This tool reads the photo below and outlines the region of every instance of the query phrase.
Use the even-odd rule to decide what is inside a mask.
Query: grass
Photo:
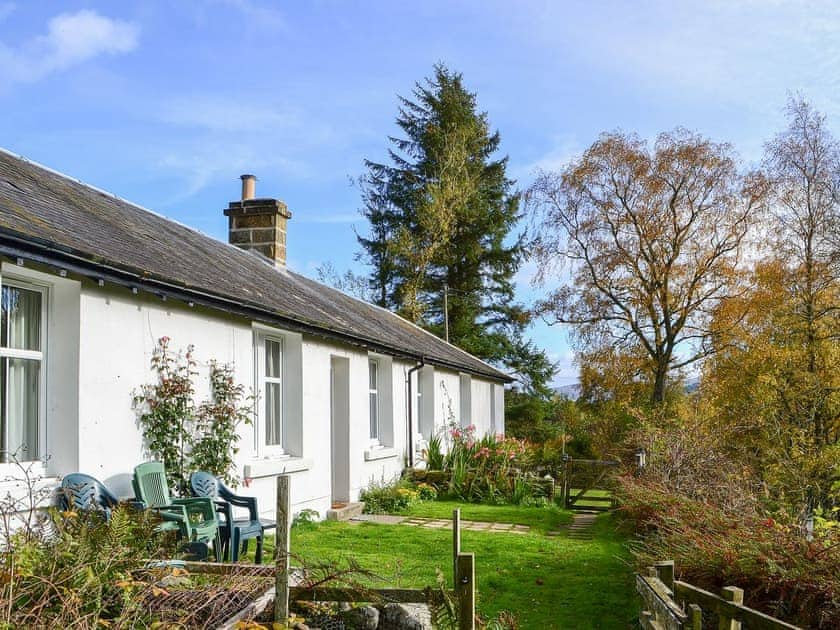
[[[454,501],[425,501],[415,504],[399,514],[409,516],[442,519],[451,519],[453,510],[460,507],[462,520],[469,520],[483,522],[497,522],[527,525],[541,532],[552,531],[571,522],[571,513],[555,506],[535,507],[530,507],[511,505],[489,505],[466,503]]]
[[[504,609],[513,612],[518,618],[521,628],[633,628],[637,610],[631,570],[625,562],[627,556],[621,535],[617,534],[610,515],[601,515],[594,526],[594,538],[590,541],[571,540],[564,536],[548,537],[536,531],[525,535],[462,531],[462,549],[475,554],[479,613],[489,619]],[[451,531],[402,525],[385,525],[369,523],[323,522],[296,526],[292,531],[291,545],[294,554],[306,561],[339,560],[350,557],[382,578],[382,586],[421,587],[436,584],[436,570],[440,569],[451,586]],[[463,505],[462,518],[475,520],[486,519],[530,525],[540,531],[570,518],[568,514],[558,510],[504,506]],[[432,502],[411,511],[419,516],[451,516],[452,503]],[[541,509],[550,513],[541,515],[531,511]]]

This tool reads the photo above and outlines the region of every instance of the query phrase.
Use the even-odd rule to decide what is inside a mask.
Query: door
[[[350,425],[349,412],[349,358],[333,356],[331,360],[331,374],[330,397],[331,419],[331,498],[333,505],[349,502],[350,497],[349,434]]]

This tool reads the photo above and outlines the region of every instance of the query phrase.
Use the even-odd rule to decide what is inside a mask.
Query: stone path
[[[452,529],[452,520],[415,517],[405,517],[389,515],[362,514],[351,519],[351,521],[362,522],[371,522],[383,524],[399,524],[436,529]],[[530,526],[507,523],[485,522],[461,520],[461,531],[476,531],[499,532],[522,534],[530,532]]]
[[[557,536],[566,534],[568,538],[573,539],[588,541],[593,539],[592,527],[597,517],[598,513],[592,512],[575,512],[573,515],[573,522],[563,531],[549,531],[546,535],[553,536]]]

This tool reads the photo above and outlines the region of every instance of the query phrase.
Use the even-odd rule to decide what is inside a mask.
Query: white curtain
[[[41,359],[4,357],[0,363],[2,386],[0,390],[1,404],[4,460],[8,461],[13,454],[20,460],[33,460],[38,458],[38,435]],[[41,351],[41,292],[5,285],[2,289],[2,344],[4,348],[18,350]]]
[[[3,358],[5,410],[7,429],[7,456],[15,455],[20,461],[31,461],[38,458],[38,418],[40,362],[36,360]]]

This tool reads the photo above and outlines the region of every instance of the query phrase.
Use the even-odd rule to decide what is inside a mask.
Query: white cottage
[[[236,380],[258,391],[259,403],[253,426],[243,427],[237,469],[249,486],[240,490],[258,496],[262,510],[271,513],[275,475],[291,472],[293,509],[311,508],[324,515],[333,503],[353,501],[371,480],[396,476],[417,454],[418,445],[453,417],[462,425],[475,424],[480,432],[504,432],[503,384],[510,380],[505,374],[395,315],[292,272],[285,265],[286,224],[291,215],[282,201],[254,197],[254,176],[243,176],[242,198],[225,208],[230,227],[228,244],[7,152],[0,151],[0,284],[2,288],[2,334],[0,341],[0,482],[10,471],[7,454],[22,448],[47,479],[78,471],[96,476],[119,495],[129,496],[132,467],[147,458],[131,397],[142,384],[151,382],[150,359],[158,339],[167,335],[176,349],[194,343],[204,379],[209,359],[235,364]]]

